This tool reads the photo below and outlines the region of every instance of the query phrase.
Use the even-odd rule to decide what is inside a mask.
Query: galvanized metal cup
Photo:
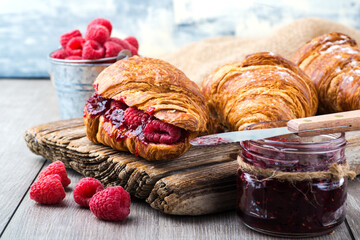
[[[65,119],[81,117],[83,116],[83,112],[84,106],[88,98],[94,93],[93,84],[94,81],[101,71],[118,60],[129,56],[129,52],[122,51],[118,57],[97,59],[98,60],[71,60],[57,59],[49,57],[50,67],[50,77],[56,92],[59,110],[61,119]]]

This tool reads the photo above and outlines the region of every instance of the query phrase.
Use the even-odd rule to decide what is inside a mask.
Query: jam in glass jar
[[[353,174],[348,170],[345,155],[346,142],[344,133],[306,137],[300,137],[293,134],[259,140],[252,140],[241,142],[241,150],[238,157],[239,167],[237,174],[237,213],[245,225],[254,230],[264,233],[277,236],[300,237],[316,236],[330,232],[345,220],[345,203],[347,196],[347,177]],[[260,128],[279,127],[286,126],[286,122],[267,122],[250,125],[247,130]]]

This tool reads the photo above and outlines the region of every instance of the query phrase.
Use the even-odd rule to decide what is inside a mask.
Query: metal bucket
[[[69,60],[57,59],[49,57],[50,65],[50,77],[56,92],[59,110],[61,119],[67,119],[71,118],[82,117],[85,103],[90,96],[94,93],[93,84],[94,81],[101,71],[116,61],[125,58],[129,56],[129,52],[122,51],[118,57],[98,59],[96,60]]]

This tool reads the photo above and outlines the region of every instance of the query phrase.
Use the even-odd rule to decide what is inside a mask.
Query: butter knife
[[[248,140],[255,140],[264,139],[272,137],[290,134],[297,134],[301,136],[313,136],[317,135],[360,130],[360,110],[353,110],[355,111],[339,112],[339,113],[320,115],[311,117],[295,119],[288,121],[286,127],[273,128],[237,131],[221,133],[203,136],[194,139],[190,141],[190,144],[194,146],[205,146],[214,145],[237,142]]]

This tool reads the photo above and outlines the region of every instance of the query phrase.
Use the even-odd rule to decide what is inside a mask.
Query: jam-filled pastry
[[[319,95],[319,112],[326,113],[354,110],[360,109],[360,51],[356,44],[355,40],[346,35],[339,33],[330,33],[319,36],[313,39],[297,50],[292,59],[310,78],[314,83]]]
[[[266,121],[286,120],[311,116],[315,114],[317,110],[318,100],[316,91],[314,86],[305,73],[297,66],[293,63],[277,55],[267,52],[253,54],[246,57],[242,62],[227,64],[218,68],[209,75],[202,83],[202,89],[208,104],[212,116],[217,116],[219,121],[231,131],[242,130],[247,126],[251,124]]]
[[[87,136],[93,143],[101,143],[121,151],[128,151],[149,160],[166,160],[175,158],[186,152],[190,147],[189,141],[203,132],[207,131],[206,127],[209,119],[209,112],[199,88],[195,83],[188,79],[184,73],[170,64],[162,60],[136,56],[116,62],[101,72],[94,82],[95,94],[86,101],[84,112],[84,121],[86,126]]]

